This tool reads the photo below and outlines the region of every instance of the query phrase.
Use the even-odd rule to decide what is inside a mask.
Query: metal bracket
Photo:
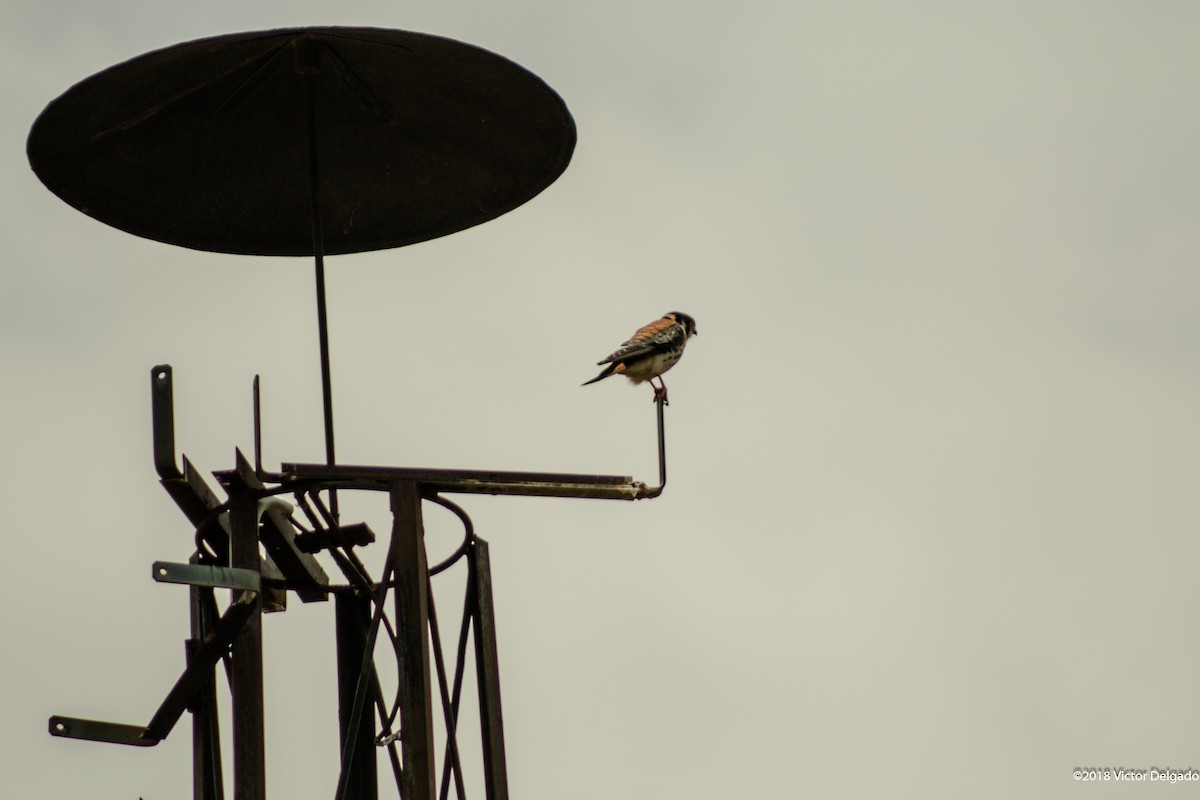
[[[252,570],[201,564],[186,564],[158,561],[153,564],[152,573],[154,580],[160,582],[219,588],[236,589],[257,592],[261,591],[262,577],[259,573]]]
[[[180,479],[183,475],[176,463],[173,408],[172,367],[164,364],[155,366],[151,371],[152,387],[152,420],[154,461],[156,470],[162,480]]]
[[[52,736],[145,747],[156,745],[161,740],[145,738],[146,727],[58,716],[52,716],[49,720],[49,731]]]
[[[329,598],[326,591],[329,579],[320,564],[311,554],[301,551],[295,541],[296,536],[292,524],[276,508],[266,507],[261,514],[260,539],[269,557],[278,567],[287,580],[288,585],[304,602],[325,601]],[[235,450],[236,470],[215,473],[228,490],[238,488],[256,492],[267,489],[255,473],[254,469],[241,451]]]
[[[227,558],[229,542],[229,520],[223,503],[185,456],[182,471],[176,463],[171,365],[155,366],[151,373],[155,465],[164,488],[221,559]],[[327,576],[316,560],[296,548],[291,524],[275,510],[267,510],[262,516],[262,538],[267,554],[259,568],[268,582],[268,597],[264,597],[264,611],[284,610],[287,592],[270,584],[286,582],[304,602],[326,601]],[[253,468],[239,450],[237,454],[237,468],[229,473],[219,473],[218,478],[239,483],[255,490],[265,489]]]
[[[298,534],[295,538],[296,547],[302,552],[309,553],[315,553],[328,549],[353,546],[364,546],[376,541],[376,536],[366,523],[356,523],[331,529],[319,529]]]
[[[663,398],[657,399],[657,432],[659,485],[654,487],[625,476],[473,470],[457,470],[343,465],[283,463],[280,479],[282,486],[295,485],[297,489],[334,488],[387,491],[397,482],[412,481],[417,483],[423,495],[462,493],[633,500],[656,498],[663,492],[667,479],[664,410]]]
[[[49,732],[52,736],[146,747],[155,745],[167,736],[221,658],[227,653],[233,640],[256,608],[258,593],[247,589],[224,612],[213,631],[196,650],[183,673],[172,688],[146,727],[53,715],[49,720]]]

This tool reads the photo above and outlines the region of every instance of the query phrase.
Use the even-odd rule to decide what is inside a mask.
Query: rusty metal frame
[[[375,748],[386,748],[402,800],[447,800],[452,787],[458,800],[465,800],[457,727],[469,643],[473,643],[486,800],[508,800],[507,770],[500,691],[497,640],[488,542],[477,536],[469,516],[445,494],[481,494],[633,500],[659,497],[666,484],[664,402],[656,402],[660,483],[654,487],[626,476],[284,463],[277,474],[262,469],[259,380],[254,383],[254,465],[236,451],[234,469],[215,473],[228,497],[223,502],[184,455],[178,464],[175,450],[172,369],[162,364],[151,370],[154,463],[162,485],[195,528],[197,551],[187,564],[156,561],[151,570],[155,581],[189,585],[191,626],[186,669],[146,727],[56,716],[49,718],[51,735],[150,747],[167,736],[185,709],[193,713],[193,796],[198,800],[225,799],[215,686],[215,665],[224,659],[232,696],[233,800],[266,800],[263,703],[262,613],[285,609],[288,590],[307,603],[335,598],[341,767],[335,800],[376,800],[379,794]],[[337,511],[336,491],[387,491],[393,520],[384,575],[374,583],[352,548],[376,540],[365,524],[342,525]],[[464,558],[467,566],[464,604],[452,661],[448,664],[430,580]],[[452,511],[464,525],[464,541],[446,560],[431,566],[426,561],[422,507],[427,501]],[[397,700],[389,710],[375,668],[375,647],[382,630],[395,651],[399,672]],[[327,550],[349,582],[334,586],[313,553]],[[276,495],[293,495],[310,526],[303,526],[277,505]],[[446,743],[440,758],[434,747],[434,711],[442,714]],[[232,600],[219,617],[214,593],[228,588]]]

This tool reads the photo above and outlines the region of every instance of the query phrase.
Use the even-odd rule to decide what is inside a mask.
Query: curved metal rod
[[[476,537],[472,521],[465,511],[458,505],[438,495],[433,495],[424,498],[449,510],[457,516],[463,524],[465,533],[463,542],[449,557],[428,569],[428,573],[431,578],[447,569],[468,553]]]

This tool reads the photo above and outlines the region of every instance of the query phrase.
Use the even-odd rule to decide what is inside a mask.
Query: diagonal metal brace
[[[155,745],[166,738],[175,724],[189,706],[218,661],[227,653],[234,638],[255,610],[258,592],[246,590],[224,612],[213,631],[197,649],[184,672],[176,682],[146,727],[53,715],[49,720],[49,732],[52,736],[146,747]]]

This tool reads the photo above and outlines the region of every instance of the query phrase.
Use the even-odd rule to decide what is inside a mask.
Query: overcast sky
[[[79,79],[147,51],[215,34],[301,25],[368,25],[434,33],[485,47],[530,68],[563,96],[579,127],[575,159],[556,184],[517,211],[460,234],[398,250],[329,259],[329,303],[339,457],[345,463],[623,474],[655,479],[651,391],[613,380],[579,389],[601,359],[641,324],[676,308],[694,315],[701,333],[668,379],[669,486],[662,498],[641,503],[460,497],[492,549],[511,795],[525,800],[783,797],[1184,797],[1196,788],[1075,782],[1075,767],[1200,768],[1197,489],[1200,484],[1200,102],[1200,7],[1188,2],[609,2],[207,2],[16,0],[1,27],[0,218],[7,255],[0,309],[7,576],[1,585],[0,770],[8,797],[185,798],[191,785],[188,725],[153,750],[53,739],[45,731],[51,713],[144,725],[183,667],[187,591],[150,580],[153,560],[186,561],[193,532],[157,483],[150,454],[149,368],[173,364],[179,446],[203,471],[232,467],[234,447],[251,450],[251,378],[262,374],[267,464],[323,460],[311,262],[213,255],[138,239],[84,217],[45,190],[27,166],[24,137],[41,109]],[[331,607],[298,603],[266,619],[268,790],[271,797],[332,797],[338,766]],[[455,546],[449,514],[428,510],[431,560]],[[390,522],[377,498],[346,506],[381,532]]]

